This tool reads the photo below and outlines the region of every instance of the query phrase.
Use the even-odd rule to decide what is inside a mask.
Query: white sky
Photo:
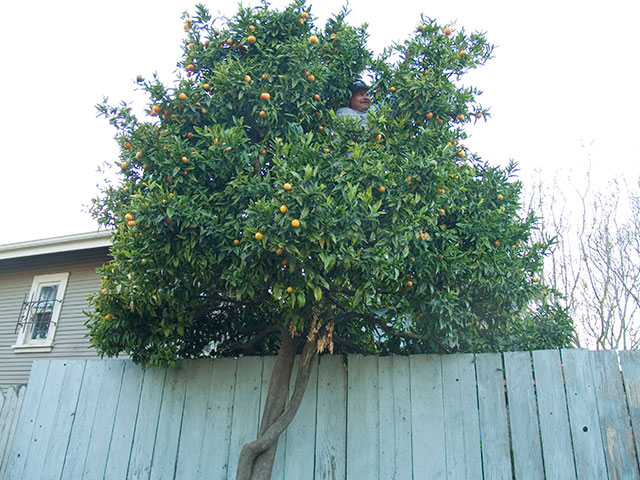
[[[95,105],[106,95],[112,103],[145,99],[134,94],[134,80],[138,73],[148,77],[155,71],[169,84],[181,52],[183,33],[182,11],[194,12],[195,1],[173,0],[113,0],[102,2],[82,0],[33,0],[29,2],[5,1],[0,4],[0,90],[2,94],[0,122],[0,244],[96,230],[96,225],[85,210],[101,183],[98,165],[118,159],[113,130],[103,118],[96,118]],[[402,40],[413,32],[421,12],[441,22],[487,32],[489,41],[497,45],[493,61],[463,81],[484,90],[480,103],[491,108],[492,119],[469,129],[468,146],[489,162],[504,165],[512,158],[519,162],[523,181],[537,168],[551,175],[560,167],[578,173],[591,161],[593,177],[604,181],[617,173],[634,182],[640,174],[640,156],[635,140],[640,133],[640,107],[637,36],[640,4],[637,0],[543,0],[535,2],[460,0],[394,1],[350,0],[350,24],[369,23],[370,47],[377,51],[394,41]],[[320,26],[344,4],[343,0],[309,2]],[[238,4],[228,1],[207,4],[213,15],[220,11],[231,16]]]

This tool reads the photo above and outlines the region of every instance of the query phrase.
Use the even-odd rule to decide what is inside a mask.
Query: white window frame
[[[21,326],[17,336],[16,344],[12,346],[14,353],[23,353],[50,352],[53,347],[53,343],[56,331],[68,280],[69,273],[67,272],[53,274],[39,275],[34,277],[27,301],[33,301],[38,299],[40,295],[41,287],[57,284],[58,286],[47,333],[45,338],[41,339],[30,339],[33,325],[27,318],[20,318]],[[26,310],[23,315],[27,315],[30,310]]]

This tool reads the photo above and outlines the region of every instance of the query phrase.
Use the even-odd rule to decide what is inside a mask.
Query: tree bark
[[[292,338],[287,330],[285,331],[271,378],[258,437],[255,441],[244,445],[240,454],[236,476],[236,480],[270,480],[277,447],[277,440],[293,419],[302,400],[311,371],[312,362],[317,353],[317,338],[315,334],[307,336],[301,357],[293,393],[288,404],[286,402],[288,396],[290,379],[296,352],[296,348],[301,337]]]

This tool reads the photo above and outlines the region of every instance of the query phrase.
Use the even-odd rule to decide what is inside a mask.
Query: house
[[[10,244],[0,245],[0,388],[5,391],[9,386],[27,383],[33,360],[57,358],[74,359],[97,358],[96,354],[86,337],[85,316],[83,311],[88,308],[88,295],[99,290],[100,279],[95,269],[109,260],[110,232],[100,231]]]

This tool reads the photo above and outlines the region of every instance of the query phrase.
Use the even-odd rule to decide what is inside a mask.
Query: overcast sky
[[[101,179],[97,166],[118,159],[114,131],[104,119],[96,117],[95,105],[106,95],[113,104],[122,100],[144,102],[134,91],[135,75],[149,76],[155,71],[166,84],[172,81],[184,34],[181,12],[194,10],[195,2],[180,0],[111,0],[107,2],[33,0],[29,2],[4,1],[0,5],[0,90],[2,94],[0,124],[0,244],[92,231],[98,228],[86,211]],[[636,143],[640,130],[640,109],[637,25],[640,18],[640,2],[633,0],[588,1],[546,0],[531,2],[463,0],[401,1],[350,0],[350,24],[369,23],[370,46],[375,52],[412,34],[422,13],[441,22],[484,32],[497,47],[490,63],[463,81],[484,91],[480,102],[491,109],[492,118],[486,123],[470,127],[467,145],[486,160],[503,166],[512,158],[521,165],[520,177],[526,182],[536,169],[550,176],[560,167],[578,176],[590,162],[594,177],[603,184],[614,175],[623,175],[633,183],[640,176],[640,154]],[[341,0],[324,0],[311,5],[319,26],[345,3]],[[238,6],[234,1],[205,3],[212,13],[233,14]]]

